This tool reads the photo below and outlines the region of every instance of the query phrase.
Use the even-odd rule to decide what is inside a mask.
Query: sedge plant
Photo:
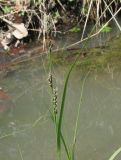
[[[72,146],[72,148],[69,148],[69,145],[66,143],[65,138],[63,135],[63,131],[62,128],[63,124],[64,110],[66,106],[65,105],[66,98],[67,94],[68,85],[70,77],[72,71],[76,65],[77,60],[79,55],[78,55],[75,60],[73,64],[71,66],[69,70],[65,79],[64,87],[62,95],[61,103],[60,108],[60,110],[58,110],[58,106],[57,99],[58,97],[57,92],[58,92],[56,87],[54,86],[53,81],[53,76],[51,70],[50,71],[48,79],[49,85],[51,89],[52,99],[53,112],[52,109],[50,112],[52,121],[53,121],[55,127],[56,135],[57,151],[59,159],[61,159],[61,155],[62,145],[64,146],[64,149],[68,160],[74,160],[74,155],[75,145],[77,129],[79,116],[79,113],[82,100],[82,95],[84,87],[84,82],[85,84],[86,76],[84,79],[82,86],[81,92],[80,101],[78,109],[76,121],[75,128],[74,136]],[[51,48],[49,51],[48,58],[49,56],[50,67],[51,68],[52,66],[51,61]]]
[[[50,111],[51,115],[51,118],[55,127],[56,135],[56,143],[57,147],[58,159],[61,160],[61,156],[62,146],[63,145],[67,158],[67,160],[75,160],[75,149],[77,133],[79,117],[80,113],[80,107],[81,109],[83,95],[84,87],[86,79],[90,72],[89,70],[84,78],[81,89],[81,92],[79,104],[77,112],[75,127],[74,134],[73,138],[72,147],[70,148],[66,141],[64,135],[63,137],[63,132],[62,128],[63,124],[64,110],[66,106],[65,105],[66,98],[67,94],[68,85],[71,73],[76,65],[77,59],[78,61],[78,55],[75,61],[71,66],[69,70],[65,79],[64,88],[62,94],[60,110],[58,110],[58,106],[57,99],[58,97],[57,92],[58,94],[57,88],[54,87],[53,80],[52,72],[49,73],[49,77],[48,79],[50,88],[51,88],[52,97],[52,101],[53,111]],[[121,148],[120,148],[114,152],[109,159],[109,160],[113,160],[118,156],[121,151]]]

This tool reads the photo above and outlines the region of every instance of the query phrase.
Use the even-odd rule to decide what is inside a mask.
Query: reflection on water
[[[47,82],[48,72],[46,71],[42,61],[38,61],[38,64],[36,61],[29,65],[28,64],[19,69],[15,71],[10,73],[0,80],[0,84],[7,92],[11,97],[12,104],[15,106],[9,111],[4,113],[0,120],[0,159],[8,160],[17,160],[22,159],[21,156],[25,160],[34,160],[32,159],[41,160],[56,160],[56,143],[54,127],[50,118],[49,112],[51,96],[49,90],[48,84]],[[77,138],[77,144],[76,151],[77,159],[88,160],[96,160],[98,159],[107,160],[113,152],[121,146],[121,142],[120,141],[121,137],[120,130],[121,132],[121,127],[120,123],[121,119],[121,72],[117,72],[112,74],[108,73],[90,73],[86,81],[84,89],[83,98],[83,102],[81,106]],[[80,98],[81,88],[85,74],[78,69],[73,71],[69,82],[68,91],[66,102],[66,106],[64,115],[63,126],[65,136],[69,144],[71,144],[74,131],[74,127]],[[65,75],[67,71],[67,67],[61,66],[55,66],[53,70],[53,74],[56,80],[56,84],[59,90],[59,99],[62,95],[62,91],[64,79]]]

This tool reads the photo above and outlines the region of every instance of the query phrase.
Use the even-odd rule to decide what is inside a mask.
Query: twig
[[[88,11],[86,19],[84,26],[84,28],[82,34],[81,41],[83,39],[85,31],[87,24],[87,20],[88,22],[89,15],[91,8],[93,0],[91,0]]]
[[[112,16],[118,27],[121,32],[121,27],[117,20],[113,14],[111,10],[108,6],[105,0],[103,0],[105,4]]]
[[[84,41],[88,40],[93,37],[99,34],[105,27],[105,25],[106,27],[108,23],[120,12],[121,8],[121,7],[120,7],[113,16],[114,17],[112,17],[105,23],[106,24],[102,26],[100,30],[93,34],[88,37],[85,38],[77,42],[67,46],[67,47],[64,48],[67,49],[71,47],[79,44],[83,42]]]

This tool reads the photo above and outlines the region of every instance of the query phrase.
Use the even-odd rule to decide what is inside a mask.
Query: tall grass
[[[67,75],[64,86],[63,94],[61,102],[61,107],[59,117],[58,124],[58,128],[57,132],[58,130],[57,135],[57,145],[59,151],[61,148],[61,133],[62,123],[64,111],[65,106],[65,102],[67,90],[68,83],[70,76],[71,73],[75,65],[76,61],[75,62],[71,67]]]
[[[52,120],[54,124],[56,132],[57,151],[59,159],[61,159],[61,155],[62,145],[64,146],[64,149],[68,160],[74,160],[74,153],[76,141],[76,137],[78,125],[79,114],[82,100],[83,91],[86,78],[88,74],[85,77],[82,86],[81,90],[80,101],[77,114],[76,122],[75,126],[75,130],[73,138],[72,148],[67,147],[69,146],[66,142],[66,140],[64,136],[63,137],[63,132],[62,128],[63,124],[64,110],[66,106],[65,107],[65,102],[67,97],[67,93],[68,85],[71,73],[73,70],[75,66],[78,59],[78,55],[70,68],[65,79],[64,87],[62,95],[60,110],[58,110],[57,103],[57,93],[53,90],[55,90],[53,83],[52,77],[52,73],[50,74],[49,75],[49,79],[48,77],[50,88],[51,86],[52,95],[53,111],[50,111]]]
[[[81,88],[81,92],[79,104],[77,112],[75,127],[75,129],[73,137],[72,148],[67,147],[69,146],[66,142],[66,140],[64,136],[63,137],[63,132],[62,128],[63,124],[64,110],[66,106],[65,107],[65,103],[67,96],[68,85],[71,73],[73,70],[75,66],[78,59],[78,56],[77,58],[70,68],[65,79],[63,92],[61,100],[61,106],[59,111],[57,107],[56,113],[54,109],[54,112],[51,112],[50,110],[51,116],[51,117],[55,126],[56,136],[57,149],[58,159],[61,160],[61,158],[62,144],[64,147],[64,149],[68,160],[75,160],[75,151],[76,139],[78,127],[78,122],[80,113],[80,109],[82,104],[83,94],[85,83],[86,80],[88,75],[89,75],[90,71],[88,72],[87,73],[83,80],[82,86]],[[117,156],[118,156],[121,151],[121,146],[119,149],[114,152],[108,160],[115,160]],[[51,87],[52,91],[54,97],[56,95],[54,94],[52,85],[51,84]],[[55,104],[53,104],[53,109],[55,108]],[[52,81],[51,82],[52,84]]]

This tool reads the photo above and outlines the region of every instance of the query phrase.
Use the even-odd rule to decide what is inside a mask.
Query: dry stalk
[[[114,15],[113,13],[107,4],[105,0],[103,0],[106,6],[111,14],[113,18],[116,23],[116,24],[120,31],[121,31],[121,27]]]
[[[110,18],[105,24],[105,25],[102,26],[101,29],[100,29],[95,33],[91,35],[90,36],[83,39],[77,42],[67,46],[66,48],[69,48],[79,44],[83,42],[84,41],[88,40],[93,37],[94,37],[100,33],[104,28],[105,27],[106,27],[113,18],[116,17],[117,14],[121,11],[121,7],[112,15],[114,16]]]
[[[87,24],[87,23],[89,16],[91,8],[93,1],[94,0],[91,0],[88,11],[86,19],[84,26],[83,33],[82,31],[81,41],[83,39],[85,31]]]

